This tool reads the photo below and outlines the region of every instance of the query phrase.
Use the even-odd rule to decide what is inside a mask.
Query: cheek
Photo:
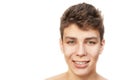
[[[75,51],[75,47],[67,46],[63,46],[63,52],[65,56],[70,57]]]
[[[96,60],[98,57],[100,53],[100,48],[97,46],[93,46],[95,47],[91,47],[87,48],[87,52],[89,56],[90,56]]]

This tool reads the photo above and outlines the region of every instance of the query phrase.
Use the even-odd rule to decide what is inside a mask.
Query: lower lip
[[[74,62],[73,63],[76,68],[83,69],[87,67],[89,62],[88,62],[84,64],[78,64]]]

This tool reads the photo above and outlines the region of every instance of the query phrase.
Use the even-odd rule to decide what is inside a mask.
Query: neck
[[[89,74],[83,76],[77,75],[76,75],[70,71],[69,70],[66,74],[67,78],[67,80],[101,80],[99,78],[101,77],[95,72],[97,71],[94,71]]]

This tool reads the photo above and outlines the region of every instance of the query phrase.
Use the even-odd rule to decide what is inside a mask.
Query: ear
[[[104,48],[105,42],[104,38],[101,42],[100,53],[101,54]]]
[[[60,37],[59,42],[61,51],[63,52],[63,41]]]

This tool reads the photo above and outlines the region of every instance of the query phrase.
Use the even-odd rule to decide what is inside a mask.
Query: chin
[[[91,74],[93,71],[94,73],[94,67],[89,63],[91,62],[84,64],[77,64],[73,62],[72,66],[71,64],[71,69],[72,73],[74,73],[76,75],[81,76],[85,76]]]
[[[86,69],[81,69],[83,70],[74,70],[72,71],[75,75],[80,76],[85,76],[89,74],[90,72],[90,71]]]

